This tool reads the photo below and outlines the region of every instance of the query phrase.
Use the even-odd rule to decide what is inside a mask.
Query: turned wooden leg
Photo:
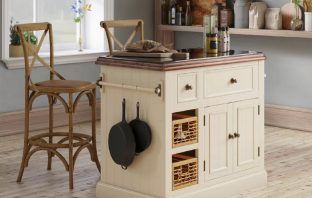
[[[73,171],[74,167],[73,156],[73,106],[72,93],[70,93],[69,96],[69,102],[68,100],[69,106],[69,111],[68,115],[69,123],[69,188],[72,189],[73,189]]]
[[[50,134],[49,138],[49,142],[50,144],[53,143],[53,135],[52,137],[53,129],[53,106],[54,100],[53,102],[54,98],[52,96],[48,96],[49,102],[49,136]],[[51,170],[52,166],[52,159],[53,155],[52,152],[48,151],[48,161],[47,170]]]
[[[101,172],[101,168],[100,163],[98,158],[96,142],[96,89],[93,89],[92,92],[92,140],[93,154],[96,165],[99,172]]]
[[[26,90],[25,96],[25,111],[24,128],[24,144],[22,160],[20,167],[19,173],[17,178],[17,182],[21,182],[23,175],[25,167],[26,158],[29,152],[29,139],[28,141],[29,135],[29,116],[30,112],[29,105],[29,101],[28,90]]]

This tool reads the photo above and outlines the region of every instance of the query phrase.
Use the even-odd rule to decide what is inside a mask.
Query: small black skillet
[[[126,101],[127,100],[123,99],[122,106],[122,121],[113,126],[110,131],[108,140],[109,148],[110,153],[112,158],[115,163],[121,165],[122,168],[125,169],[132,163],[136,153],[136,143],[134,134],[132,129],[125,119],[125,109]]]
[[[136,148],[135,150],[137,154],[142,152],[148,148],[150,146],[152,137],[151,133],[151,129],[149,125],[145,122],[141,120],[140,119],[139,110],[140,112],[140,104],[141,103],[137,102],[137,115],[136,119],[132,120],[129,124],[131,127],[132,128],[136,143]]]

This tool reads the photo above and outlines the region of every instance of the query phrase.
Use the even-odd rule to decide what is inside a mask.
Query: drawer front
[[[197,73],[190,73],[186,74],[182,74],[178,75],[178,84],[177,89],[178,87],[178,94],[177,92],[178,97],[178,101],[179,103],[184,102],[193,101],[198,99],[197,86],[197,80],[198,78]]]
[[[204,96],[205,98],[222,96],[231,94],[246,93],[258,90],[258,67],[250,65],[252,66],[247,66],[239,68],[232,68],[219,70],[209,71],[204,72]]]

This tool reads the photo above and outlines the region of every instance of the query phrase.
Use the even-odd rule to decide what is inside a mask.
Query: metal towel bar
[[[118,88],[134,90],[145,92],[154,93],[158,96],[161,97],[162,95],[162,87],[160,82],[157,87],[153,88],[149,88],[137,86],[122,84],[118,84],[114,83],[104,82],[100,80],[97,83],[97,85],[101,87],[104,86],[114,87]]]

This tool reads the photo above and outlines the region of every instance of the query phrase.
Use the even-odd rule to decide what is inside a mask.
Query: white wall
[[[0,113],[21,110],[24,108],[24,69],[12,70],[7,70],[4,65],[0,62]],[[146,26],[146,37],[152,39],[154,30],[153,27],[154,18],[153,5],[153,0],[115,0],[115,19],[141,18],[145,20]],[[99,75],[99,67],[93,63],[86,63],[82,64],[73,64],[57,66],[56,69],[60,73],[67,79],[73,79],[91,81],[96,81]],[[37,80],[45,80],[45,77],[48,72],[45,68],[38,68],[34,74],[33,78]],[[34,106],[38,107],[47,106],[47,100],[44,96],[36,102]],[[126,37],[122,32],[118,32],[121,37]],[[1,28],[0,34],[3,32]],[[0,24],[0,29],[2,26]]]

